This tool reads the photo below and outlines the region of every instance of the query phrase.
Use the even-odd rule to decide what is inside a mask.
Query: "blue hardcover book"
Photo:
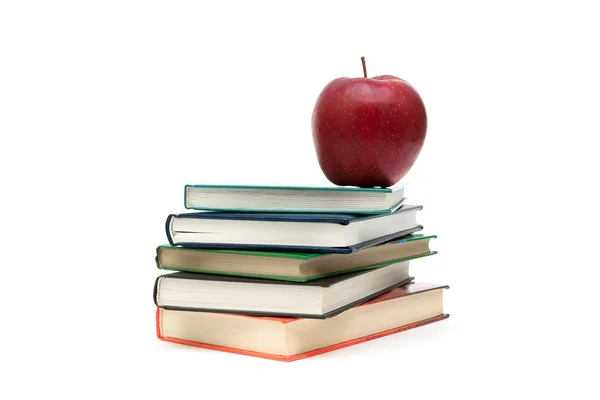
[[[325,253],[349,253],[406,236],[424,229],[417,222],[417,212],[423,208],[419,205],[405,205],[390,214],[368,215],[300,213],[247,213],[199,212],[169,215],[166,221],[166,232],[169,243],[173,246],[200,248],[272,251],[289,251]]]

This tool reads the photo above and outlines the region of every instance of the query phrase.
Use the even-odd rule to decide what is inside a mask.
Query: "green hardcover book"
[[[228,185],[186,185],[184,193],[184,205],[187,209],[213,211],[268,212],[307,213],[381,214],[391,213],[399,208],[404,202],[404,185],[400,184],[392,188],[323,187],[297,186],[250,186]]]
[[[344,273],[376,268],[395,263],[433,255],[438,253],[430,249],[430,241],[438,236],[415,235],[407,238],[364,249],[350,254],[329,254],[227,250],[200,249],[179,247],[164,245],[156,247],[156,263],[158,268],[165,270],[239,276],[277,280],[304,282]]]

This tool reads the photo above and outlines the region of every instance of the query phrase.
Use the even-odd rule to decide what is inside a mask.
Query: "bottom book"
[[[443,292],[448,286],[425,283],[413,282],[388,292],[370,301],[328,319],[283,318],[248,316],[244,315],[158,309],[156,313],[156,326],[158,338],[164,341],[251,356],[287,362],[310,357],[442,320],[450,316],[443,312]]]

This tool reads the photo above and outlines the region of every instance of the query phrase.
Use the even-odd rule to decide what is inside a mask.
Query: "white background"
[[[0,6],[0,116],[2,191],[1,367],[3,399],[37,396],[143,398],[229,398],[259,395],[269,398],[437,398],[530,398],[534,396],[593,398],[597,376],[597,235],[599,102],[598,17],[590,2],[428,2],[289,2],[108,1],[3,1]],[[159,273],[154,264],[155,246],[166,242],[163,225],[166,215],[183,210],[183,187],[186,183],[327,184],[315,158],[310,127],[311,110],[321,89],[333,78],[362,75],[360,56],[366,56],[369,75],[394,74],[413,84],[423,97],[429,116],[428,135],[421,155],[406,179],[410,202],[424,205],[420,220],[428,232],[440,235],[434,244],[440,255],[412,263],[417,280],[450,284],[445,304],[450,320],[306,360],[288,364],[164,343],[156,339],[151,286]]]

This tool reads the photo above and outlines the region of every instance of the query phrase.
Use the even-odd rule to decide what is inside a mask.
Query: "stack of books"
[[[156,263],[159,269],[172,271],[157,277],[154,287],[157,335],[161,340],[211,349],[284,361],[297,360],[445,319],[442,297],[446,285],[415,282],[408,265],[414,260],[436,254],[429,246],[436,235],[424,235],[416,217],[423,206],[406,204],[405,187],[399,186],[392,189],[332,187],[287,187],[187,185],[184,192],[185,208],[192,212],[169,215],[166,220],[166,234],[170,245],[157,246]]]

